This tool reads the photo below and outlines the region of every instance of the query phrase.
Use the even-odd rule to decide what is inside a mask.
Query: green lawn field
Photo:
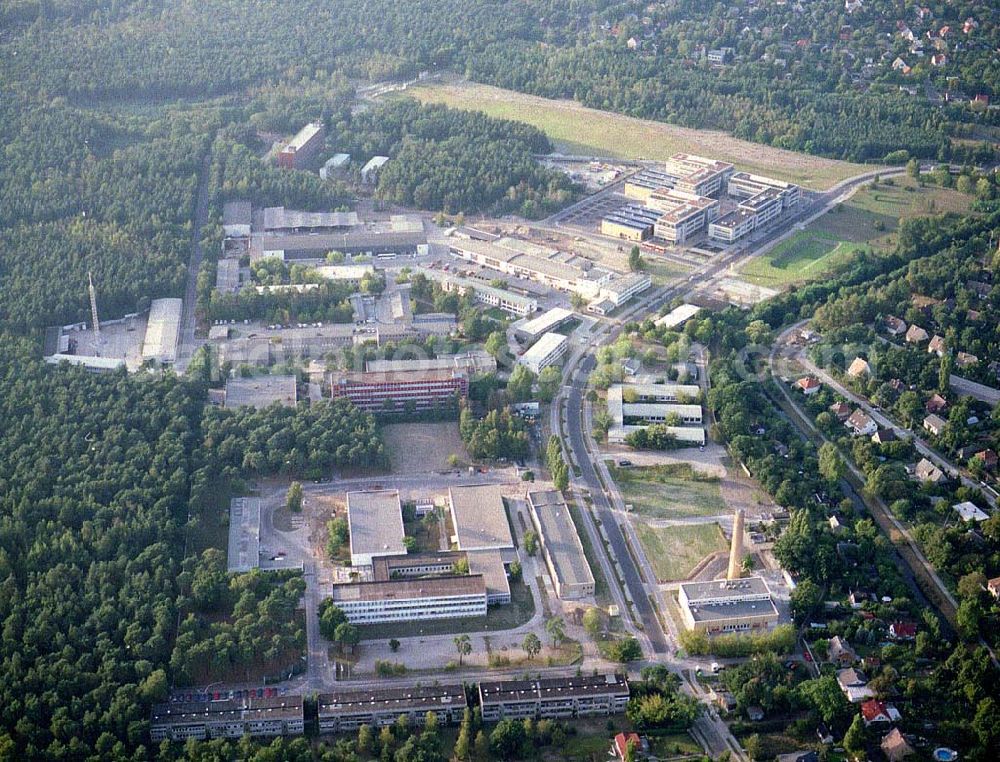
[[[819,190],[827,189],[839,181],[872,169],[858,164],[807,155],[741,140],[721,131],[692,129],[585,107],[571,101],[548,99],[465,81],[422,84],[408,88],[405,94],[426,102],[439,102],[453,107],[481,111],[491,116],[518,120],[535,126],[544,131],[562,153],[625,159],[662,160],[677,152],[690,152],[729,161],[743,169],[798,183]]]
[[[968,213],[973,198],[954,190],[930,185],[920,186],[913,178],[894,178],[892,186],[881,182],[875,187],[864,187],[848,200],[761,256],[750,261],[741,270],[742,278],[756,285],[777,288],[820,278],[841,268],[850,262],[856,252],[863,249],[887,250],[895,244],[895,235],[901,220],[949,212]]]
[[[718,481],[700,476],[686,464],[677,464],[637,468],[610,468],[612,475],[622,492],[625,502],[631,505],[634,512],[642,516],[653,518],[678,518],[721,515],[730,512],[722,497]]]
[[[727,545],[721,530],[717,523],[653,527],[645,520],[637,516],[632,516],[632,521],[647,558],[651,564],[660,582],[679,580],[687,578],[696,565],[709,554],[726,549]]]

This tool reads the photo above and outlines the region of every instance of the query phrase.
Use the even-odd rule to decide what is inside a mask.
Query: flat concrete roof
[[[745,600],[756,597],[770,597],[770,591],[765,581],[760,577],[749,577],[736,580],[719,580],[682,583],[680,586],[691,603],[706,603],[712,601],[732,601]]]
[[[486,585],[483,576],[469,574],[431,577],[401,578],[382,581],[373,581],[336,584],[332,585],[332,599],[337,603],[364,601],[413,600],[428,598],[443,598],[476,595],[486,595]]]
[[[449,499],[459,549],[466,551],[488,549],[512,549],[514,545],[500,488],[495,485],[468,485],[449,488]]]
[[[538,522],[545,549],[551,557],[559,583],[570,586],[583,585],[593,585],[595,580],[585,555],[583,547],[567,505],[560,492],[553,490],[528,492],[528,500],[532,511]]]
[[[672,329],[681,325],[698,313],[701,308],[692,304],[685,303],[675,308],[665,315],[655,320],[654,324],[660,327],[665,327]]]
[[[501,553],[497,550],[479,550],[466,553],[469,566],[469,573],[473,575],[481,575],[485,583],[488,597],[510,595],[510,587]]]
[[[175,725],[196,722],[224,722],[228,720],[246,721],[293,720],[303,720],[303,698],[299,695],[287,695],[283,696],[236,699],[200,702],[173,702],[154,705],[151,711],[151,725]]]
[[[263,223],[264,230],[346,227],[355,227],[361,224],[357,212],[307,212],[287,209],[281,206],[264,208]]]
[[[407,553],[403,542],[404,531],[399,493],[395,490],[380,490],[382,491],[347,492],[347,503],[351,555],[382,555]]]
[[[297,402],[296,376],[287,375],[275,376],[267,375],[244,378],[232,378],[227,381],[226,388],[225,408],[231,409],[247,406],[262,408],[275,404],[294,407]]]
[[[412,710],[432,710],[440,708],[465,707],[467,703],[464,686],[460,683],[442,685],[430,684],[408,687],[351,688],[339,689],[333,692],[321,694],[317,697],[318,710],[321,717],[357,711],[373,711],[402,712]]]
[[[245,573],[260,566],[260,521],[261,499],[251,497],[240,497],[231,499],[228,546],[227,569],[229,573]]]
[[[144,359],[153,359],[163,362],[171,363],[175,361],[179,335],[183,304],[183,300],[179,298],[166,298],[152,300],[143,344],[142,353]]]
[[[487,353],[480,351],[471,351],[467,353],[454,355],[442,355],[436,358],[388,359],[367,360],[366,367],[366,372],[401,372],[458,369],[477,374],[494,372],[497,366],[495,358]]]
[[[251,202],[247,200],[234,200],[225,203],[223,209],[223,225],[251,225],[252,209]]]
[[[524,352],[519,361],[527,364],[536,363],[542,360],[569,341],[568,337],[558,333],[548,332],[541,336],[529,349]]]
[[[536,317],[527,321],[517,328],[517,330],[530,336],[534,337],[545,333],[560,325],[570,319],[574,316],[574,312],[570,309],[559,307],[555,307]]]
[[[586,675],[569,677],[557,677],[534,680],[512,680],[480,681],[479,686],[480,697],[484,704],[499,704],[514,702],[591,696],[612,693],[620,695],[628,695],[630,691],[626,676],[618,674]]]
[[[733,601],[724,603],[694,604],[688,607],[692,619],[697,622],[703,622],[725,620],[736,618],[759,617],[778,618],[778,611],[771,599],[748,601]]]

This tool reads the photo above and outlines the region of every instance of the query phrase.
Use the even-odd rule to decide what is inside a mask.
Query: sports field
[[[896,177],[891,186],[883,183],[861,189],[845,203],[833,209],[801,231],[784,240],[772,249],[747,263],[741,270],[741,277],[753,284],[775,288],[819,278],[829,274],[849,263],[855,253],[861,249],[887,250],[895,244],[895,235],[901,220],[950,212],[968,213],[973,198],[953,190],[930,185],[920,187],[914,179]]]
[[[697,564],[709,554],[726,549],[727,545],[718,523],[679,525],[656,527],[639,517],[633,516],[632,521],[647,558],[652,566],[658,580],[662,582],[686,579]]]
[[[869,171],[872,167],[807,155],[741,140],[721,131],[691,129],[650,120],[644,120],[582,106],[576,102],[548,99],[470,82],[458,82],[422,84],[409,88],[405,94],[427,102],[437,102],[458,108],[482,111],[491,116],[518,120],[535,126],[544,131],[562,153],[625,159],[662,160],[677,152],[696,153],[732,162],[743,169],[798,183],[813,189],[824,190],[844,179]]]
[[[626,504],[631,505],[634,513],[651,518],[670,519],[722,515],[730,512],[722,497],[718,480],[694,472],[688,463],[634,468],[609,468],[620,489]]]

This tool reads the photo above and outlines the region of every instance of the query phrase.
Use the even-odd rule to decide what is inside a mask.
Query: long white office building
[[[531,315],[539,308],[535,298],[493,286],[485,282],[459,276],[454,276],[431,268],[417,267],[416,271],[439,283],[444,291],[454,291],[461,294],[468,293],[478,302],[492,307],[496,307],[514,316],[521,317]]]
[[[737,172],[730,177],[727,188],[728,194],[734,198],[750,198],[770,189],[778,191],[782,201],[783,208],[788,208],[797,205],[801,198],[801,188],[794,184],[745,172]]]
[[[332,588],[332,600],[344,613],[350,623],[359,625],[418,620],[483,616],[487,611],[487,589],[483,575],[455,575],[447,576],[336,584]]]
[[[569,351],[569,338],[560,334],[550,332],[545,334],[520,357],[517,362],[530,370],[537,375],[545,368],[556,363]]]
[[[696,399],[699,393],[699,387],[695,385],[653,384],[612,385],[607,392],[607,409],[613,423],[608,431],[608,442],[623,444],[629,434],[652,425],[664,425],[667,421],[678,417],[682,425],[665,426],[666,430],[680,442],[701,446],[706,442],[701,405],[680,403],[681,399]],[[634,402],[624,402],[626,388],[629,396]]]
[[[542,314],[515,326],[516,333],[534,341],[546,333],[550,332],[574,318],[573,310],[561,307],[553,307]]]

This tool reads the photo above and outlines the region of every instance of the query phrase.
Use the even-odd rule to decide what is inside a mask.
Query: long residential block
[[[165,740],[182,741],[189,739],[239,738],[245,735],[253,737],[270,737],[288,735],[301,735],[304,731],[303,703],[301,695],[200,702],[176,702],[160,704],[153,707],[150,723],[150,736],[153,743]]]
[[[624,674],[603,674],[548,678],[533,680],[512,680],[484,681],[479,684],[479,694],[483,720],[493,722],[504,719],[543,718],[566,718],[590,716],[606,716],[623,712],[630,696],[629,684]]]
[[[433,711],[441,724],[455,724],[460,722],[468,704],[464,687],[461,683],[440,685],[435,684],[410,687],[364,688],[347,688],[319,695],[317,699],[319,730],[320,734],[353,731],[364,724],[377,728],[392,725],[402,715],[406,716],[412,725],[421,724],[428,711]]]

